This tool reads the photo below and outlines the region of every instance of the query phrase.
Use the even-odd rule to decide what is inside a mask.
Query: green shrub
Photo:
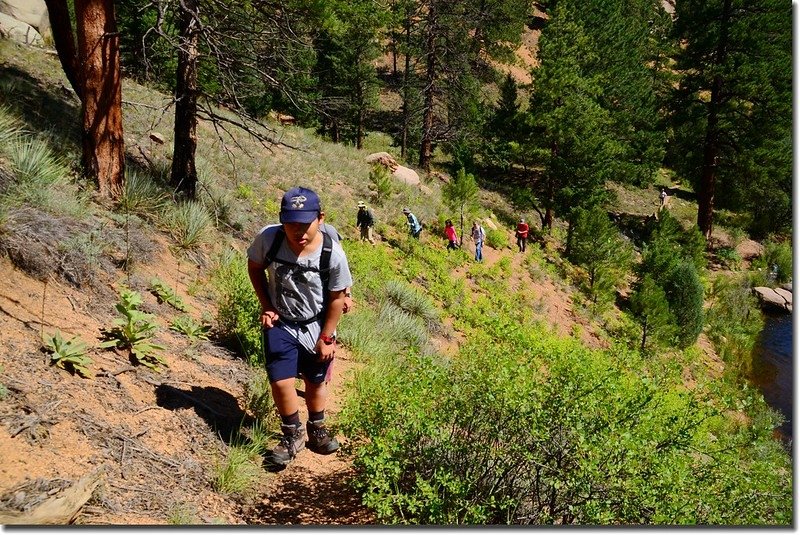
[[[184,312],[188,312],[188,307],[179,295],[168,285],[163,281],[157,278],[152,278],[150,282],[150,290],[157,298],[159,303],[165,303],[180,311]]]
[[[558,524],[602,525],[633,524],[788,524],[792,518],[791,460],[771,437],[770,419],[732,427],[729,420],[703,399],[686,392],[678,368],[661,378],[641,375],[641,362],[633,355],[588,350],[569,340],[559,340],[541,331],[507,328],[502,339],[479,334],[463,347],[459,357],[447,362],[401,353],[374,362],[359,372],[352,397],[339,417],[354,446],[357,483],[364,504],[373,509],[380,523],[421,525]]]
[[[191,316],[185,315],[175,317],[170,324],[170,329],[185,335],[193,342],[200,340],[209,340],[208,334],[210,329],[210,325],[203,325],[196,322]]]
[[[369,176],[370,183],[374,192],[375,203],[379,206],[383,206],[385,201],[389,199],[394,189],[393,181],[387,168],[379,164],[373,164],[370,171]]]
[[[505,230],[499,229],[488,229],[486,232],[486,242],[488,246],[492,248],[497,250],[507,248],[509,247],[509,241],[508,234]]]
[[[793,260],[791,240],[780,242],[769,239],[764,245],[764,251],[760,265],[763,265],[767,272],[774,275],[774,282],[779,283],[783,283],[792,279]]]
[[[224,459],[215,463],[212,481],[213,488],[217,491],[226,494],[244,494],[252,489],[260,476],[262,470],[260,464],[260,446],[252,443],[234,444],[229,447]]]
[[[142,303],[141,295],[134,291],[123,289],[120,293],[120,302],[115,306],[121,317],[114,320],[115,327],[110,330],[103,329],[102,333],[105,341],[100,344],[100,348],[115,348],[128,350],[132,359],[137,363],[158,371],[158,365],[167,365],[166,361],[159,355],[159,351],[165,350],[163,346],[153,343],[152,339],[158,326],[154,315],[143,312],[137,309]]]
[[[740,372],[741,376],[746,376],[751,372],[753,348],[765,322],[757,298],[753,295],[751,286],[746,275],[729,277],[724,275],[718,275],[714,280],[709,298],[710,304],[706,312],[707,325],[706,331],[717,352],[727,364]]]
[[[729,247],[721,247],[715,251],[715,253],[720,262],[727,268],[733,270],[738,269],[740,266],[742,258],[741,257],[735,248]]]
[[[45,347],[51,354],[51,364],[55,365],[72,373],[76,373],[85,378],[91,378],[93,375],[88,368],[93,362],[87,355],[88,348],[85,342],[76,336],[67,341],[62,336],[59,329],[52,336],[44,340]]]
[[[693,263],[687,260],[680,262],[664,275],[663,288],[666,295],[670,311],[676,322],[678,329],[677,339],[680,347],[687,347],[695,342],[703,328],[704,318],[703,304],[704,300],[704,288]]]
[[[264,366],[264,359],[261,344],[261,330],[260,321],[261,307],[250,282],[245,258],[234,250],[229,250],[217,256],[211,274],[211,278],[217,309],[218,333],[225,343],[254,366]]]

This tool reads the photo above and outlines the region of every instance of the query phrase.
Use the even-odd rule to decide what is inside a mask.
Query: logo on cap
[[[302,209],[304,206],[304,204],[307,199],[307,197],[303,195],[299,195],[291,198],[291,205],[292,209]]]

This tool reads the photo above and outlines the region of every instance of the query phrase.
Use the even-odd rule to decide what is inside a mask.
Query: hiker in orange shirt
[[[529,225],[525,222],[524,218],[521,218],[518,223],[516,233],[517,243],[520,252],[525,252],[526,248],[526,243],[529,231]]]

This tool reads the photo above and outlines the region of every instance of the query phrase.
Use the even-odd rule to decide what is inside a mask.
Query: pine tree
[[[465,216],[476,206],[478,197],[478,187],[473,175],[465,172],[463,168],[458,170],[454,178],[442,188],[442,193],[444,201],[451,209],[459,212],[460,216],[460,242],[463,244]]]
[[[614,177],[615,160],[622,150],[611,134],[613,123],[612,117],[601,105],[602,88],[596,75],[587,75],[588,65],[596,60],[591,41],[566,7],[559,3],[540,36],[539,65],[533,72],[533,93],[528,116],[530,131],[525,152],[537,154],[544,169],[538,187],[539,198],[546,211],[543,223],[549,228],[552,224],[553,211],[557,210],[572,223],[571,211],[575,208],[588,208],[600,204],[606,196],[605,181]]]
[[[640,351],[645,352],[648,339],[655,339],[667,342],[674,332],[674,320],[670,313],[666,295],[662,287],[648,274],[635,285],[635,289],[630,302],[631,310],[642,328],[642,336],[640,346]]]
[[[762,233],[791,227],[792,65],[791,49],[792,37],[791,7],[778,0],[686,0],[676,3],[675,35],[685,44],[678,53],[676,67],[683,75],[673,103],[674,136],[671,141],[670,163],[693,183],[698,194],[698,225],[706,239],[711,235],[715,206],[748,210],[754,217],[754,231]]]

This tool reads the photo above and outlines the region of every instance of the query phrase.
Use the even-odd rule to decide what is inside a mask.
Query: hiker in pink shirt
[[[453,225],[451,220],[447,219],[445,225],[445,232],[446,236],[449,241],[447,248],[448,251],[457,249],[458,245],[458,241],[455,229]]]

